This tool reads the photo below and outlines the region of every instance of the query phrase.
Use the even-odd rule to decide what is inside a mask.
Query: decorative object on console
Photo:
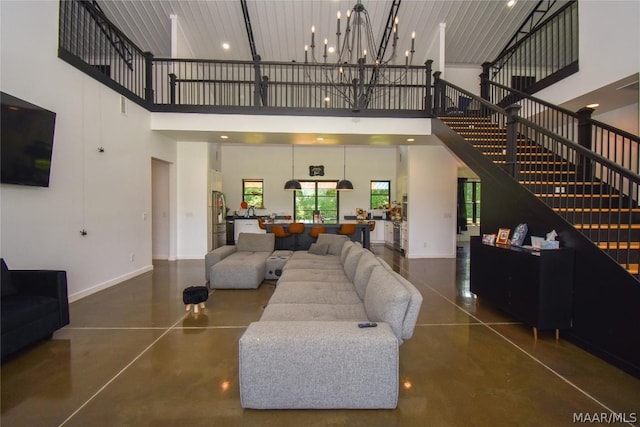
[[[482,239],[482,243],[485,244],[489,245],[493,245],[495,244],[496,236],[495,234],[483,234]]]
[[[511,230],[507,228],[500,228],[497,234],[496,240],[496,244],[501,244],[505,245],[509,243],[509,238],[510,232]]]
[[[523,243],[525,238],[528,231],[528,227],[527,224],[519,224],[514,230],[513,235],[512,235],[510,244],[516,246],[522,246]]]

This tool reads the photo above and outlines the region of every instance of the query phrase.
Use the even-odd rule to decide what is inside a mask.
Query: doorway
[[[170,163],[158,159],[152,158],[152,259],[159,259],[166,260],[170,259],[171,254],[170,245]]]

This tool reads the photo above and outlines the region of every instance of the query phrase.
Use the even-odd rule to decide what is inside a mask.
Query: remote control
[[[377,325],[377,323],[373,322],[362,322],[364,323],[359,323],[358,326],[359,328],[363,328],[376,327]]]

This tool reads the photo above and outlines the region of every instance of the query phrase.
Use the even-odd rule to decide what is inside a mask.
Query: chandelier
[[[337,12],[336,46],[329,46],[329,40],[325,37],[322,55],[319,59],[316,53],[315,34],[315,25],[311,29],[311,45],[305,45],[305,64],[312,63],[319,67],[313,72],[307,67],[307,78],[325,89],[324,102],[329,105],[335,96],[342,100],[343,104],[356,112],[366,108],[372,100],[385,95],[384,86],[399,84],[406,79],[407,69],[412,62],[415,49],[415,32],[412,33],[410,47],[404,52],[404,65],[397,64],[398,38],[398,27],[397,8],[400,3],[395,1],[390,14],[381,41],[376,40],[370,17],[361,0],[356,3],[346,14],[346,26],[344,30],[344,38],[341,29],[341,12]],[[391,41],[390,52],[386,49]],[[312,52],[309,59],[309,47]],[[330,56],[335,59],[330,61]]]

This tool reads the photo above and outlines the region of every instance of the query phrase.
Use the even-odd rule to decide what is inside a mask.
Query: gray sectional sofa
[[[412,284],[393,271],[384,261],[344,236],[323,234],[309,251],[296,251],[284,267],[274,292],[259,321],[251,323],[239,341],[239,368],[241,403],[244,408],[263,409],[326,409],[330,408],[367,409],[391,409],[397,406],[399,387],[399,346],[412,336],[422,302],[422,295]],[[359,328],[359,322],[377,322],[377,327]]]
[[[219,247],[205,255],[205,276],[211,288],[222,289],[255,289],[262,283],[265,277],[265,268],[267,260],[274,250],[275,238],[272,233],[240,233],[236,245],[230,245]]]

